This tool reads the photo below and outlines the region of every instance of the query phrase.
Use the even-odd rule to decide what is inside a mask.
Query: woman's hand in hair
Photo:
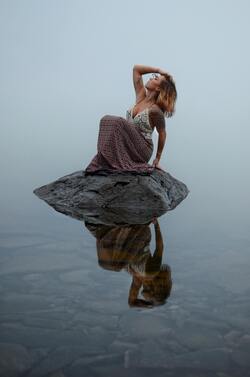
[[[158,72],[163,75],[168,75],[170,74],[166,71],[162,69],[158,69],[160,70]]]
[[[172,78],[172,77],[167,71],[160,69],[159,68],[159,73],[164,76],[168,79],[168,78]]]

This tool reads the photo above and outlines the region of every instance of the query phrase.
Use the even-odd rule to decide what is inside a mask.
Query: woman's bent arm
[[[146,96],[146,90],[143,83],[142,75],[148,73],[160,73],[160,69],[158,68],[148,66],[140,65],[134,65],[133,70],[133,82],[136,95],[136,103],[138,103],[142,101]]]
[[[149,66],[141,65],[134,65],[133,70],[138,72],[138,73],[142,75],[142,74],[153,73],[160,73],[160,68],[153,67]]]

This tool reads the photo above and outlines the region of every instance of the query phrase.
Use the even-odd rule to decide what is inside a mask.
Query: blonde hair
[[[164,75],[165,79],[164,81],[163,79],[160,85],[160,90],[156,103],[161,109],[166,117],[168,118],[173,116],[175,112],[175,105],[177,97],[177,92],[173,78],[169,75]]]

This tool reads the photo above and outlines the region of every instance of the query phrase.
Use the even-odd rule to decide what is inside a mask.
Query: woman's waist
[[[136,125],[135,126],[139,128],[141,132],[142,132],[146,135],[150,136],[150,138],[153,132],[153,130],[149,124],[144,122],[134,121],[136,122],[132,122]]]
[[[144,133],[142,132],[141,132],[145,139],[149,140],[147,141],[152,141],[152,136]]]
[[[151,141],[152,137],[152,131],[147,128],[143,127],[138,124],[139,125],[135,125],[137,126],[139,130],[143,135],[146,139],[150,139]]]

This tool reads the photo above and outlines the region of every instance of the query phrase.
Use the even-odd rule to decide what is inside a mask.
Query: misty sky
[[[246,0],[226,0],[126,1],[62,0],[24,1],[0,0],[0,46],[1,50],[0,69],[0,127],[1,207],[4,214],[8,209],[7,201],[11,199],[12,203],[21,206],[16,187],[23,193],[22,206],[28,205],[31,190],[67,174],[84,168],[95,154],[99,123],[100,118],[105,114],[125,116],[126,110],[134,104],[135,96],[132,80],[132,70],[134,63],[160,67],[171,73],[175,79],[178,94],[175,117],[166,120],[167,130],[167,143],[162,156],[161,165],[172,175],[186,183],[191,190],[190,197],[196,197],[197,219],[201,202],[211,222],[214,214],[214,206],[220,204],[224,215],[248,218],[250,181],[249,174],[250,53],[249,48],[250,22],[250,2]],[[158,137],[154,134],[155,149]]]

